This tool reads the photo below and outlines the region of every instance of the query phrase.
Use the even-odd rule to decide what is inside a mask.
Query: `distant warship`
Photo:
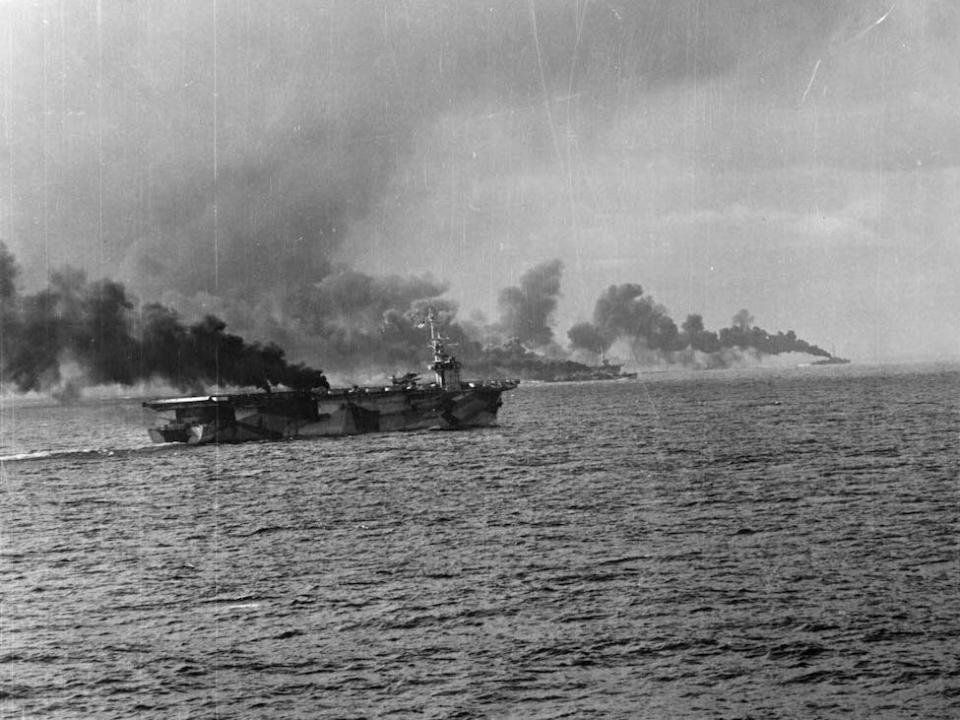
[[[622,364],[612,364],[603,357],[601,366],[585,366],[583,370],[578,369],[571,372],[557,373],[546,380],[549,382],[575,382],[609,380],[633,379],[637,377],[637,372],[622,372]]]
[[[501,394],[519,385],[518,380],[462,381],[460,362],[446,351],[435,312],[431,310],[421,326],[430,328],[430,345],[433,351],[433,362],[428,366],[434,373],[434,382],[421,384],[417,372],[391,378],[391,385],[343,388],[330,388],[324,378],[323,386],[309,390],[261,392],[242,394],[223,394],[150,400],[142,404],[166,418],[166,422],[149,430],[150,438],[157,443],[179,442],[191,444],[221,443],[428,429],[458,429],[492,425],[502,404]]]
[[[816,366],[829,365],[848,364],[852,361],[848,359],[831,356],[828,358],[814,361],[808,364]]]

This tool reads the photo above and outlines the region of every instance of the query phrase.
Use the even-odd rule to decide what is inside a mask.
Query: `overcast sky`
[[[862,361],[960,356],[960,4],[949,0],[635,0],[462,0],[82,1],[0,0],[3,159],[0,236],[18,257],[26,284],[35,286],[65,262],[122,280],[143,299],[269,294],[276,286],[315,282],[341,263],[372,274],[432,274],[447,281],[465,316],[474,308],[493,316],[498,292],[533,265],[555,257],[565,262],[558,329],[590,316],[595,298],[610,283],[638,282],[678,319],[701,312],[709,328],[724,325],[743,306],[768,330],[789,330],[838,354]]]

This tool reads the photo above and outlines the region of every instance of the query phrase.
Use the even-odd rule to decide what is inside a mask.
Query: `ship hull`
[[[144,406],[168,417],[168,421],[149,430],[152,441],[160,443],[177,442],[191,444],[224,443],[316,437],[331,437],[369,433],[435,429],[449,430],[488,426],[495,423],[503,392],[517,386],[512,381],[464,383],[459,389],[425,386],[357,388],[316,392],[283,392],[177,398],[145,402]]]

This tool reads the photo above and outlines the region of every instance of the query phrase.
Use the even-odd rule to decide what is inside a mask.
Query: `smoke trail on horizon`
[[[323,385],[322,371],[287,360],[286,352],[277,342],[249,342],[227,331],[227,322],[208,312],[195,322],[185,323],[176,311],[159,303],[137,304],[122,284],[108,279],[88,282],[83,271],[68,268],[52,274],[49,285],[32,296],[17,293],[18,266],[12,254],[0,242],[0,378],[22,391],[65,392],[62,367],[71,362],[83,370],[82,384],[127,384],[159,379],[179,389],[201,391],[205,385],[306,389]],[[560,294],[562,263],[553,259],[530,268],[521,276],[519,285],[505,288],[498,296],[502,314],[498,323],[483,327],[457,322],[458,304],[443,296],[447,285],[430,277],[374,277],[346,269],[327,275],[285,310],[284,327],[296,329],[301,347],[310,346],[328,369],[346,372],[407,372],[429,360],[421,321],[430,307],[439,315],[445,333],[460,359],[487,368],[548,366],[574,372],[576,363],[553,340],[552,316]],[[596,301],[592,322],[580,322],[568,331],[571,350],[603,355],[616,341],[627,340],[639,360],[723,366],[737,349],[766,355],[795,352],[830,358],[829,353],[798,338],[793,331],[771,334],[754,325],[748,310],[738,311],[731,325],[716,332],[705,329],[700,315],[689,315],[681,329],[639,284],[611,285]],[[530,350],[548,351],[550,359]],[[487,337],[486,348],[477,337]]]
[[[618,340],[626,340],[636,352],[652,353],[666,362],[692,363],[697,361],[690,353],[698,352],[712,357],[708,364],[725,365],[724,350],[752,350],[764,355],[777,355],[785,353],[798,353],[827,358],[831,357],[830,353],[797,337],[794,331],[771,333],[753,325],[754,317],[744,308],[733,317],[731,325],[716,332],[705,329],[702,316],[690,313],[679,329],[664,307],[645,294],[641,285],[628,283],[620,285],[611,285],[596,301],[592,322],[580,322],[567,331],[571,347],[602,355]]]

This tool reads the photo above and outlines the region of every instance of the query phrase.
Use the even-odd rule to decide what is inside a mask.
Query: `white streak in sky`
[[[896,7],[896,2],[890,6],[890,7],[883,15],[851,38],[848,42],[855,42],[861,39],[873,29],[883,23],[890,15]],[[822,59],[818,59],[816,62],[806,87],[801,97],[800,104],[804,102],[815,81]]]
[[[884,22],[892,12],[896,6],[895,2],[883,16],[882,16],[851,39],[854,41],[859,40],[874,28]]]
[[[819,68],[821,64],[821,59],[818,58],[816,62],[809,80],[807,85],[801,97],[800,104],[803,104],[814,82]]]

